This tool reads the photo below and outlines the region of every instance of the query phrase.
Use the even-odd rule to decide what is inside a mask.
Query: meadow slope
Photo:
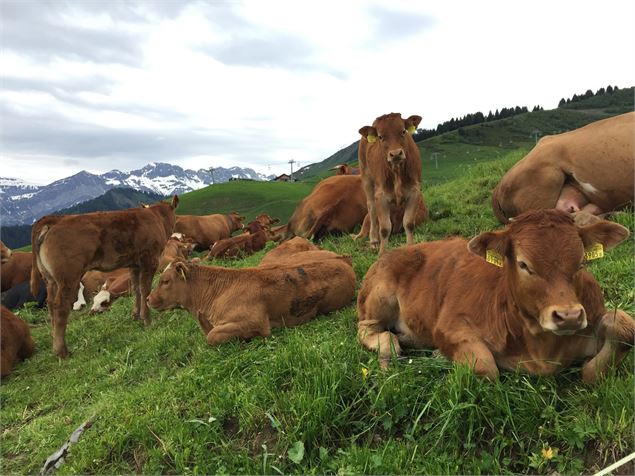
[[[1,388],[1,474],[34,473],[83,421],[94,415],[96,420],[72,449],[59,473],[298,474],[551,474],[592,473],[633,451],[634,385],[632,350],[623,363],[593,388],[581,384],[577,367],[551,378],[505,372],[494,385],[476,379],[465,367],[455,366],[432,351],[411,351],[381,372],[375,354],[363,350],[356,340],[355,304],[297,328],[275,330],[270,338],[208,347],[194,318],[184,311],[153,312],[153,323],[147,330],[131,319],[131,298],[119,299],[105,315],[93,316],[84,311],[72,314],[66,336],[73,357],[63,361],[53,358],[49,325],[45,313],[31,307],[20,314],[31,323],[38,350],[30,360],[18,366]],[[518,151],[483,164],[462,166],[461,177],[424,189],[433,220],[417,230],[416,241],[439,239],[451,235],[469,236],[498,227],[489,204],[491,190],[504,172],[524,154]],[[588,266],[602,286],[609,304],[633,312],[633,240],[629,240]],[[359,283],[377,256],[364,245],[345,236],[325,239],[323,247],[352,256]],[[249,258],[224,264],[239,267],[256,265],[265,251]],[[633,231],[633,210],[613,218]],[[391,248],[405,243],[404,236],[391,237]],[[633,465],[620,471],[633,474]]]

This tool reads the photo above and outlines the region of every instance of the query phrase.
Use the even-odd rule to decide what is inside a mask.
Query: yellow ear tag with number
[[[412,125],[408,127],[407,132],[410,134],[414,134],[416,131],[416,127],[413,125]]]
[[[487,249],[489,250],[486,250],[486,261],[498,267],[503,267],[503,257],[497,252],[491,249]]]
[[[376,141],[377,139],[377,137],[373,135],[368,135],[367,137],[367,141],[370,143],[372,143]]]
[[[604,257],[604,249],[602,243],[596,243],[585,249],[584,258],[588,261],[598,259]]]

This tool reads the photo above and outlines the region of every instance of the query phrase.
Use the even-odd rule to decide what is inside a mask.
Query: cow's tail
[[[32,264],[30,282],[31,295],[37,296],[39,289],[39,284],[42,278],[41,277],[38,265],[40,247],[46,236],[49,230],[49,225],[45,225],[40,228],[37,223],[32,226]]]

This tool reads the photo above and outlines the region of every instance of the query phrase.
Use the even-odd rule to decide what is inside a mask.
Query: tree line
[[[599,89],[594,93],[590,88],[583,94],[579,95],[575,94],[570,98],[563,98],[558,102],[558,107],[561,107],[567,104],[574,103],[596,96],[601,96],[606,94],[610,95],[619,90],[618,86],[612,86],[610,85],[606,88],[603,87]]]
[[[436,129],[418,129],[413,136],[415,142],[427,139],[431,137],[455,130],[463,127],[502,119],[529,112],[526,106],[516,106],[509,108],[505,107],[500,110],[496,109],[494,113],[490,110],[487,116],[481,112],[471,113],[459,118],[454,118],[437,125]],[[533,107],[532,112],[537,111],[544,110],[541,106],[537,105]]]

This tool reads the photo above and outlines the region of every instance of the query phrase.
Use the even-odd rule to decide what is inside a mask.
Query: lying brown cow
[[[302,252],[309,251],[317,251],[321,249],[303,237],[295,237],[284,242],[266,253],[262,259],[259,265],[260,266],[274,265],[280,262],[280,260],[292,255]]]
[[[128,268],[122,268],[112,273],[105,281],[98,292],[94,297],[91,312],[98,313],[106,311],[113,303],[117,298],[131,295],[132,291],[131,274]]]
[[[210,345],[220,344],[234,338],[248,339],[258,336],[266,337],[270,335],[272,327],[285,327],[303,324],[319,314],[331,312],[349,304],[354,296],[356,284],[355,275],[350,264],[350,258],[337,257],[317,261],[313,259],[298,259],[293,262],[287,261],[282,265],[254,268],[233,269],[199,266],[182,262],[174,262],[161,274],[158,285],[149,296],[148,302],[151,307],[158,310],[184,308],[196,317]]]
[[[330,170],[336,170],[336,175],[359,175],[360,173],[359,168],[350,166],[346,163],[342,163],[344,164],[339,164],[331,168]]]
[[[262,225],[257,221],[253,221],[246,227],[247,232],[243,234],[218,241],[211,247],[206,259],[211,260],[226,257],[248,256],[260,250],[264,249],[267,241],[267,237],[266,232]]]
[[[359,146],[359,161],[363,186],[367,201],[368,213],[370,217],[370,243],[374,248],[379,242],[379,253],[383,253],[386,248],[392,228],[391,213],[396,208],[403,208],[403,227],[406,233],[407,244],[412,244],[416,213],[421,197],[421,164],[419,150],[411,135],[421,121],[421,117],[414,115],[404,120],[398,112],[377,117],[371,126],[364,126],[358,131],[362,135]]]
[[[366,348],[379,351],[381,362],[385,366],[391,354],[391,347],[400,355],[400,346],[437,347],[449,359],[470,364],[478,375],[494,379],[499,375],[499,368],[524,370],[533,374],[550,375],[570,366],[574,361],[591,358],[582,368],[584,382],[593,382],[613,362],[619,362],[632,345],[635,334],[635,321],[623,311],[607,311],[599,285],[591,274],[584,269],[585,249],[598,244],[609,250],[628,236],[628,230],[620,225],[606,221],[578,228],[568,214],[555,210],[528,211],[514,220],[503,230],[483,233],[469,241],[457,238],[403,247],[381,257],[367,272],[358,299],[358,338]]]
[[[227,215],[218,214],[214,214],[202,216],[190,215],[181,215],[177,216],[174,231],[178,233],[182,233],[193,239],[196,244],[195,250],[209,249],[216,241],[230,237],[233,232],[243,227],[242,220],[245,218],[234,211]]]
[[[530,209],[556,208],[569,212],[583,210],[596,214],[618,209],[633,201],[634,190],[635,136],[635,111],[592,123],[584,127],[561,134],[542,138],[532,151],[510,169],[503,177],[493,192],[492,204],[495,215],[501,223],[506,223],[508,219]]]
[[[1,240],[0,243],[0,263],[3,264],[7,262],[10,258],[12,253],[12,250],[5,245]]]
[[[69,314],[77,295],[81,278],[86,271],[93,269],[108,271],[124,267],[131,268],[131,277],[136,298],[133,313],[135,317],[140,317],[147,326],[151,322],[146,300],[162,252],[169,237],[173,231],[175,220],[174,210],[179,202],[175,195],[171,203],[161,202],[152,206],[119,211],[87,213],[83,215],[49,216],[39,219],[32,228],[33,268],[31,278],[31,288],[34,295],[37,291],[37,269],[41,273],[47,285],[49,313],[53,324],[53,349],[58,356],[66,358],[69,354],[65,341],[65,331]]]
[[[289,221],[286,234],[287,238],[294,236],[299,236],[310,239],[318,240],[327,234],[350,233],[357,225],[361,224],[367,212],[366,199],[362,186],[361,176],[342,175],[327,178],[318,183],[310,194],[300,202]]]
[[[10,258],[5,262],[0,265],[1,281],[0,287],[3,292],[19,284],[30,280],[32,263],[32,252],[12,252]]]
[[[23,321],[4,306],[1,306],[0,317],[0,374],[3,379],[10,374],[16,362],[30,357],[34,353],[35,344],[31,336],[28,324]]]

